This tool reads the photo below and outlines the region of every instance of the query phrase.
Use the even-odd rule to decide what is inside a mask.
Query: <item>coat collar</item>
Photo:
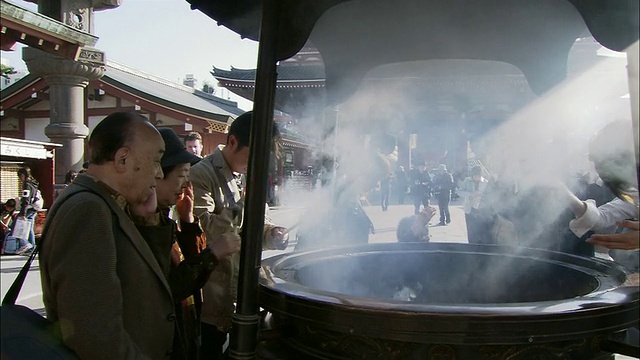
[[[234,204],[241,200],[240,190],[234,174],[229,167],[222,153],[224,146],[220,144],[212,154],[207,157],[207,159],[210,163],[213,169],[213,176],[215,176],[220,185],[224,187],[223,189],[225,196],[234,199],[229,203]]]
[[[211,162],[213,166],[219,170],[222,175],[224,175],[226,181],[230,181],[236,179],[234,174],[229,167],[222,153],[222,149],[224,149],[225,145],[219,145],[216,149],[210,156]]]
[[[81,188],[87,189],[101,197],[111,209],[115,215],[119,226],[129,240],[144,260],[158,277],[170,295],[171,290],[167,281],[157,261],[148,245],[132,221],[120,205],[112,195],[111,192],[94,178],[80,173],[76,178],[73,183],[65,192],[69,192],[69,196],[73,193],[83,191]]]

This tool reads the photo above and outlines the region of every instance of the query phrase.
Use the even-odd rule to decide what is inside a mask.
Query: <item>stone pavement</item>
[[[365,211],[370,218],[374,225],[375,231],[369,238],[369,243],[392,242],[396,242],[396,229],[398,224],[402,218],[413,214],[414,208],[412,204],[396,205],[389,205],[387,211],[383,212],[380,205],[372,204],[363,207]],[[467,242],[465,218],[461,199],[453,202],[450,206],[451,219],[452,221],[448,226],[430,226],[431,242],[448,242],[465,243]],[[304,206],[284,206],[271,208],[269,213],[272,220],[275,224],[287,227],[294,226],[298,221],[301,214],[304,210]],[[263,251],[263,258],[271,257],[275,255],[292,251],[295,244],[295,229],[290,232],[290,245],[285,251]],[[430,224],[437,224],[439,220],[439,213],[436,211],[436,215],[431,219]],[[433,205],[437,210],[437,204]]]
[[[37,258],[33,263],[18,297],[18,304],[24,305],[44,314],[40,281],[40,275]],[[3,298],[29,257],[17,255],[2,255],[0,258],[1,271],[0,269],[0,289],[2,298]]]

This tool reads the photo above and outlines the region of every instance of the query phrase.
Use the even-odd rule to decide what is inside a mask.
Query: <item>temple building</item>
[[[63,1],[40,0],[39,8],[42,12],[35,12],[3,0],[0,3],[1,28],[0,35],[0,43],[2,51],[11,51],[17,42],[30,46],[24,49],[23,59],[28,63],[30,73],[39,74],[52,89],[49,93],[56,114],[47,125],[49,136],[37,139],[14,138],[10,133],[18,128],[14,121],[5,122],[5,106],[0,108],[2,123],[1,156],[2,190],[0,194],[2,201],[15,197],[20,191],[16,172],[19,166],[26,164],[30,166],[34,175],[40,182],[40,189],[46,201],[53,198],[55,179],[55,167],[68,167],[83,148],[84,129],[77,126],[77,119],[82,117],[82,90],[87,78],[99,75],[104,59],[104,53],[94,48],[98,38],[90,33],[94,11],[113,8],[119,5],[118,0],[90,1]],[[37,96],[35,87],[29,95],[33,100]],[[8,91],[2,91],[2,105]]]
[[[526,107],[538,98],[519,69],[505,62],[474,60],[434,60],[393,64],[377,67],[368,72],[356,92],[338,104],[325,104],[326,97],[325,70],[320,52],[309,42],[294,57],[280,62],[277,67],[278,76],[276,85],[275,108],[293,116],[291,130],[306,135],[305,130],[310,128],[308,121],[328,122],[330,128],[340,129],[336,121],[355,114],[349,111],[350,102],[358,103],[357,108],[369,109],[356,115],[367,119],[367,127],[363,132],[376,130],[396,136],[398,148],[398,164],[408,168],[417,162],[427,161],[431,167],[443,162],[454,171],[464,173],[468,167],[468,155],[473,153],[483,135]],[[603,60],[603,47],[591,37],[583,37],[574,43],[568,58],[568,79],[579,76]],[[240,96],[252,101],[256,69],[237,69],[224,70],[214,67],[212,73],[220,85]],[[594,82],[612,75],[606,69],[595,74]],[[612,102],[628,90],[622,89],[622,94],[612,94]],[[619,103],[622,109],[628,108],[627,104]]]
[[[89,133],[102,118],[116,111],[137,111],[146,116],[158,127],[170,127],[179,135],[185,135],[192,131],[199,132],[203,138],[203,155],[212,152],[217,145],[225,143],[228,126],[243,110],[234,102],[130,68],[109,60],[104,67],[104,75],[98,79],[90,80],[85,89],[84,116],[82,124],[87,127]],[[45,143],[50,141],[45,131],[50,122],[51,112],[50,87],[41,76],[29,74],[2,91],[0,105],[2,112],[0,122],[2,133],[2,150],[11,141]],[[7,173],[7,180],[15,177],[15,181],[5,181],[4,174],[2,185],[2,199],[13,193],[17,179],[14,169],[19,160],[15,159],[6,164],[3,152],[3,173]],[[56,171],[56,175],[63,177],[70,168],[60,173]],[[86,148],[86,141],[83,140],[83,155]],[[61,145],[50,145],[59,151]],[[87,157],[82,155],[81,162],[88,161]],[[44,175],[39,172],[35,176],[40,179]],[[29,159],[23,159],[22,163],[30,164]],[[62,182],[56,179],[57,184]]]
[[[228,127],[237,116],[244,112],[235,102],[107,60],[105,54],[94,47],[99,38],[91,34],[94,11],[116,8],[122,0],[34,0],[38,5],[38,12],[1,0],[2,27],[1,36],[2,51],[11,51],[17,42],[27,45],[23,50],[23,58],[30,73],[2,89],[0,102],[1,152],[2,183],[0,189],[1,201],[18,196],[20,185],[16,173],[19,166],[28,165],[39,182],[45,201],[45,207],[51,204],[57,187],[63,186],[65,174],[70,170],[80,170],[83,163],[88,160],[86,153],[88,136],[97,123],[106,116],[117,111],[137,111],[146,116],[158,127],[171,127],[179,136],[194,131],[203,136],[203,154],[211,153],[217,145],[226,143]],[[291,153],[302,147],[299,137],[283,128],[284,157],[274,167],[274,172],[280,175],[296,165]],[[289,117],[278,112],[275,119],[283,124],[289,123]]]

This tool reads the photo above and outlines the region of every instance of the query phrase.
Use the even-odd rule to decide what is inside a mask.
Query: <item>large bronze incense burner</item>
[[[619,339],[628,327],[638,325],[638,287],[624,286],[626,275],[622,268],[613,263],[542,250],[443,243],[387,243],[287,254],[262,261],[268,275],[260,284],[260,305],[271,313],[267,325],[289,335],[279,342],[278,349],[290,355],[277,358],[357,359],[611,359],[611,340]]]

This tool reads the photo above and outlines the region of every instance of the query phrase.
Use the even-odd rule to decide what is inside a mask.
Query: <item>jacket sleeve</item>
[[[20,210],[19,215],[24,216],[31,207],[36,198],[37,190],[38,190],[37,186],[30,181],[25,181],[23,184],[23,189],[29,191],[29,197],[20,196]]]
[[[198,218],[192,223],[180,222],[180,229],[176,232],[178,244],[182,253],[187,260],[197,257],[200,252],[205,249],[207,245],[206,238],[200,226],[200,222]]]
[[[57,211],[55,222],[46,235],[42,257],[48,259],[42,271],[42,276],[51,292],[45,291],[44,295],[46,304],[48,295],[54,297],[58,321],[64,343],[84,359],[142,359],[146,358],[132,340],[123,325],[123,300],[119,275],[116,268],[117,258],[111,211],[106,204],[101,204],[102,200],[90,201],[69,201]]]
[[[212,272],[217,265],[218,261],[212,251],[206,250],[194,258],[182,261],[177,267],[172,267],[170,271],[168,281],[171,286],[172,293],[175,301],[182,301],[204,286],[208,280]]]
[[[211,174],[207,174],[207,170],[214,171],[203,166],[192,168],[189,174],[189,178],[193,185],[195,201],[194,208],[194,213],[200,220],[200,225],[204,231],[208,246],[219,236],[229,231],[233,230],[233,210],[225,206],[222,200],[224,196],[220,185]]]
[[[618,198],[616,198],[611,201],[596,208],[595,201],[590,199],[584,202],[587,207],[585,213],[579,218],[571,220],[569,224],[570,229],[576,236],[581,237],[589,231],[593,231],[597,233],[614,233],[617,227],[615,222],[619,221],[636,218],[637,212],[635,205],[626,202]]]
[[[206,249],[206,239],[204,234],[200,228],[198,221],[191,223],[181,223],[180,230],[176,232],[178,244],[182,253],[185,258],[179,265],[171,270],[170,277],[170,284],[177,284],[172,289],[175,301],[179,301],[185,299],[204,286],[214,269],[218,264],[218,260],[210,249]]]
[[[288,245],[288,237],[281,242],[276,243],[276,239],[272,237],[272,230],[282,227],[273,223],[271,218],[269,215],[269,208],[268,204],[265,204],[265,211],[264,228],[262,246],[263,250],[281,250],[285,249]]]
[[[207,245],[212,245],[216,238],[225,233],[234,230],[234,224],[233,220],[235,216],[241,216],[241,214],[237,214],[223,203],[224,195],[221,186],[227,186],[219,184],[215,176],[206,172],[214,170],[203,167],[193,167],[188,175],[193,185],[195,201],[194,212],[196,216],[200,219],[200,225],[204,231]],[[268,215],[268,205],[265,203],[265,221],[263,237],[263,249],[277,249],[279,245],[272,245],[271,230],[277,227],[271,221]],[[237,229],[239,233],[241,229]]]

